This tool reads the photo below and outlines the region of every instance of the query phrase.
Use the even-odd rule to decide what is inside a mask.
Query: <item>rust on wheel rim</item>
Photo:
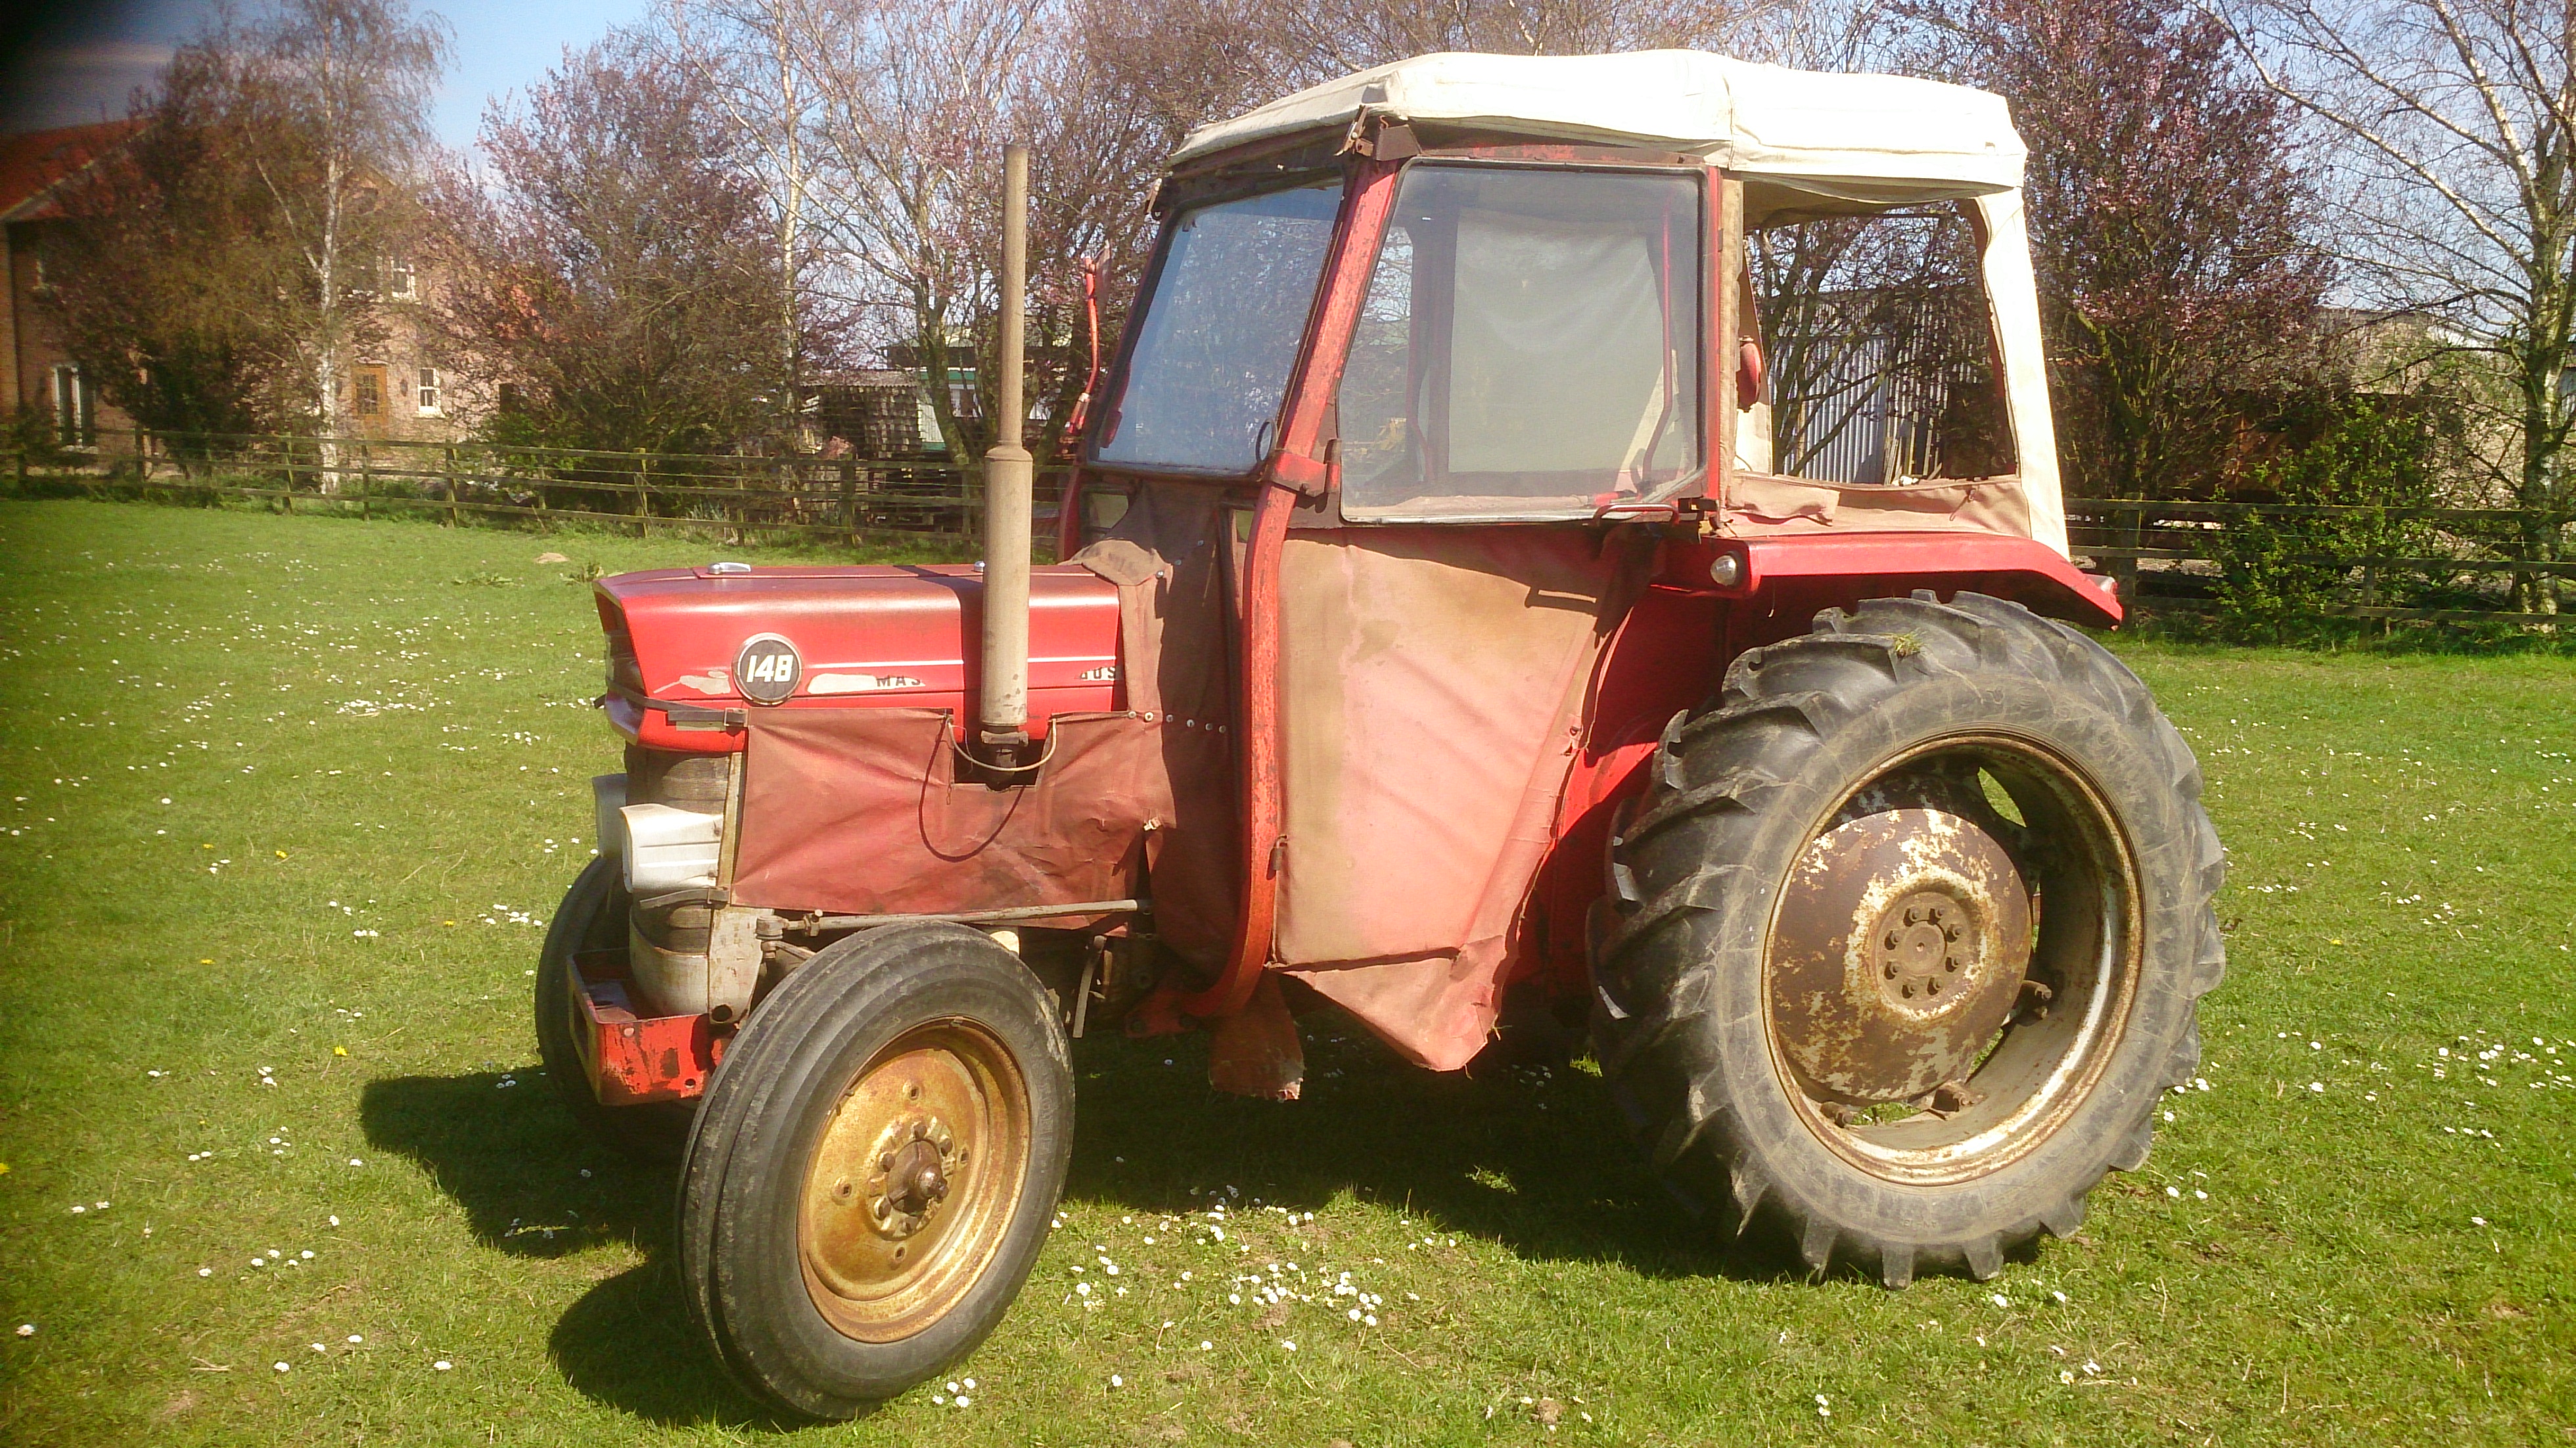
[[[1969,818],[1937,809],[1903,809],[1867,814],[1828,830],[1811,842],[1792,871],[1774,931],[1770,981],[1774,1035],[1818,1095],[1855,1107],[1914,1098],[1965,1075],[2014,1004],[2030,951],[2029,887],[2001,844]]]
[[[1762,1001],[1775,1066],[1799,1115],[1828,1147],[1871,1174],[1932,1186],[1989,1175],[2046,1141],[2086,1098],[2124,1031],[2136,984],[2140,946],[2138,871],[2106,800],[2075,766],[2037,742],[1998,734],[1936,740],[1882,764],[1813,829],[1775,900]],[[2011,802],[2009,819],[1987,799],[1989,783]]]
[[[1011,1053],[994,1034],[969,1021],[953,1019],[917,1027],[888,1044],[855,1075],[814,1147],[800,1199],[797,1248],[809,1296],[834,1329],[861,1342],[891,1342],[913,1335],[948,1313],[998,1254],[1025,1179],[1031,1140],[1029,1092]]]

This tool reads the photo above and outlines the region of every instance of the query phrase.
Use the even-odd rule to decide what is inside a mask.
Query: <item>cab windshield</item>
[[[1273,433],[1323,265],[1342,192],[1339,177],[1328,182],[1188,207],[1175,216],[1118,396],[1105,420],[1095,456],[1102,463],[1231,475],[1247,473],[1258,465]]]

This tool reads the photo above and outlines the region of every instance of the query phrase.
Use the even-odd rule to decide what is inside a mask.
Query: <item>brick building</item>
[[[58,245],[64,219],[58,198],[63,185],[131,136],[135,122],[120,121],[0,136],[0,272],[8,282],[0,300],[0,403],[10,410],[32,410],[51,418],[54,441],[67,448],[95,447],[100,432],[131,427],[131,420],[97,398],[95,384],[63,351],[37,297],[44,284],[47,245]]]
[[[118,121],[0,136],[0,273],[8,280],[0,306],[0,410],[31,410],[48,418],[56,444],[72,449],[119,448],[118,436],[134,423],[100,396],[96,383],[62,349],[42,302],[47,251],[67,244],[62,188],[133,134],[138,122]],[[463,400],[421,322],[420,304],[431,283],[405,258],[388,258],[378,265],[375,286],[379,340],[343,363],[342,430],[351,436],[412,441],[449,441],[459,437]]]

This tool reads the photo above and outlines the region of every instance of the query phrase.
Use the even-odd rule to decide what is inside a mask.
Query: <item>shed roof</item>
[[[1807,190],[1859,201],[1965,196],[2010,190],[2020,185],[2026,152],[2001,97],[1968,87],[1904,77],[1798,71],[1699,51],[1661,50],[1587,56],[1541,57],[1444,51],[1354,72],[1193,132],[1172,159],[1177,164],[1254,141],[1346,124],[1368,112],[1405,120],[1461,124],[1548,139],[1652,143],[1704,157],[1738,174],[1776,178]]]

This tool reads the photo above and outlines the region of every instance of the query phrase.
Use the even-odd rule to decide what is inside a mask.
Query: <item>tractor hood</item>
[[[621,734],[650,748],[721,753],[743,747],[743,721],[751,710],[888,706],[955,710],[961,720],[971,716],[976,687],[983,578],[976,565],[752,568],[720,565],[619,574],[598,581],[596,598],[609,649],[609,692],[601,701]],[[1054,714],[1121,709],[1117,592],[1113,585],[1082,567],[1059,566],[1032,571],[1030,709],[1033,732]]]

